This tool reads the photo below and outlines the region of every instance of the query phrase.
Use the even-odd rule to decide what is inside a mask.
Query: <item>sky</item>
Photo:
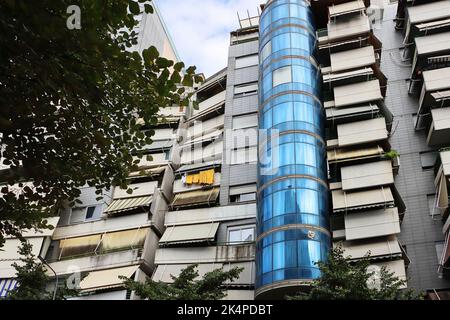
[[[160,10],[181,59],[187,66],[194,65],[197,67],[197,72],[203,73],[208,77],[227,66],[227,62],[230,32],[239,27],[237,11],[241,17],[247,16],[247,9],[252,17],[256,15],[259,4],[266,2],[265,0],[154,0]]]

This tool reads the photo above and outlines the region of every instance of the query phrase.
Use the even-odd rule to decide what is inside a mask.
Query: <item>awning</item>
[[[381,187],[373,189],[361,191],[351,192],[346,192],[342,190],[333,190],[332,192],[333,212],[337,213],[338,212],[362,209],[365,209],[390,206],[394,204],[394,200],[393,195],[389,187]]]
[[[383,97],[381,93],[380,85],[379,80],[372,80],[353,84],[335,87],[334,90],[335,105],[337,108],[351,105],[355,105],[369,102],[377,100],[381,100]]]
[[[402,257],[402,251],[399,244],[396,236],[392,235],[387,237],[375,238],[359,241],[342,241],[334,242],[333,245],[335,247],[341,245],[344,250],[344,257],[351,256],[351,259],[360,259],[370,252],[370,259],[373,259],[389,257]]]
[[[420,56],[421,55],[444,51],[450,50],[450,32],[444,32],[442,33],[418,37],[415,38],[417,52]]]
[[[189,206],[193,206],[203,204],[211,204],[215,203],[218,197],[219,193],[219,187],[203,190],[198,190],[180,193],[176,194],[173,201],[171,205],[173,207]]]
[[[350,13],[359,12],[365,9],[365,5],[363,1],[361,0],[355,0],[357,1],[352,1],[344,3],[338,4],[333,4],[328,7],[329,11],[329,16],[332,17],[338,16]]]
[[[248,185],[234,186],[230,186],[229,191],[229,195],[237,195],[249,193],[255,193],[256,191],[256,184],[246,184]]]
[[[198,171],[198,169],[207,169],[205,168],[220,166],[222,162],[223,161],[216,160],[218,161],[211,161],[199,163],[191,164],[184,165],[179,168],[176,172],[177,173],[193,171]]]
[[[381,156],[384,152],[383,148],[379,146],[373,146],[375,147],[362,148],[340,149],[334,149],[327,152],[327,159],[329,163],[337,162],[336,163],[355,160],[372,157]]]
[[[334,107],[325,109],[327,120],[333,120],[342,118],[368,114],[374,115],[378,114],[380,110],[377,105],[370,105],[370,104],[366,106],[360,106],[344,108],[336,108]]]
[[[442,255],[440,258],[440,266],[448,267],[449,263],[450,253],[450,232],[448,232],[445,238],[446,239],[445,241],[443,250]]]
[[[322,77],[324,83],[330,83],[342,80],[358,77],[362,77],[366,78],[374,74],[373,70],[370,68],[363,68],[361,69],[360,69],[349,71],[330,73],[324,73]]]
[[[443,68],[425,71],[423,73],[424,85],[426,93],[427,92],[440,90],[449,89],[450,87],[450,67],[445,67],[447,68]]]
[[[21,259],[22,257],[18,252],[18,250],[21,245],[21,241],[16,238],[6,238],[4,245],[0,249],[0,260],[11,260],[11,264],[15,260]],[[32,245],[32,253],[36,256],[40,254],[41,249],[44,242],[45,237],[41,236],[42,237],[34,237],[26,238],[27,242]]]
[[[373,46],[364,47],[330,54],[331,68],[332,72],[337,72],[345,70],[349,70],[362,67],[369,66],[376,63],[375,55]]]
[[[59,254],[61,258],[66,257],[73,257],[93,254],[97,248],[100,242],[101,238],[101,234],[97,234],[95,235],[91,235],[87,236],[79,237],[64,239],[59,242],[59,248],[60,252]]]
[[[164,172],[166,168],[166,166],[163,166],[151,169],[146,169],[145,170],[146,166],[142,166],[140,170],[131,172],[129,175],[129,177],[148,176],[157,176]]]
[[[442,164],[443,168],[443,172],[445,176],[450,176],[450,151],[443,151],[441,152],[440,153],[440,157]]]
[[[437,196],[437,207],[442,211],[440,212],[447,210],[449,206],[449,196],[448,192],[447,179],[443,172],[438,183]]]
[[[384,161],[379,161],[363,164],[343,167],[341,168],[342,186],[342,190],[346,191],[359,189],[394,184],[394,179],[392,167],[392,163],[389,159]]]
[[[14,279],[0,279],[0,298],[6,298],[8,294],[8,292],[16,288],[17,284],[17,281]]]
[[[99,249],[102,253],[116,251],[122,249],[130,249],[139,248],[143,247],[149,230],[149,227],[134,229],[119,231],[106,233],[102,238],[101,245]]]
[[[143,146],[142,150],[148,150],[165,149],[170,149],[173,145],[173,141],[171,140],[155,140],[151,144]]]
[[[444,130],[450,129],[450,107],[446,108],[432,109],[431,112],[433,120],[434,128],[435,131]],[[449,77],[449,81],[450,83],[450,79]]]
[[[113,200],[108,207],[104,211],[104,213],[111,214],[127,211],[141,207],[146,207],[150,206],[152,200],[152,196],[143,196],[141,197],[137,197]]]
[[[388,138],[388,132],[386,126],[385,118],[381,117],[377,118],[368,120],[352,122],[352,123],[341,124],[337,126],[338,139],[338,143],[340,147],[342,147],[384,140]]]
[[[373,271],[378,271],[376,275],[376,276],[380,277],[379,271],[381,271],[381,268],[385,266],[386,270],[392,273],[401,280],[402,280],[406,281],[407,279],[406,273],[405,264],[404,260],[400,259],[399,260],[387,261],[372,263],[368,268],[368,270]]]
[[[346,240],[355,240],[385,236],[400,233],[400,225],[398,211],[396,207],[390,208],[351,213],[347,213],[344,217]]]
[[[369,33],[371,28],[369,19],[367,15],[355,15],[357,16],[342,21],[329,23],[327,28],[328,30],[328,37],[327,35],[328,40],[333,41],[339,39],[344,39],[350,38],[357,35]],[[322,42],[321,39],[319,36],[319,41]]]
[[[167,244],[190,243],[201,242],[214,241],[219,225],[219,223],[206,223],[202,224],[198,224],[177,226],[172,226],[167,228],[164,233],[160,240],[159,244]]]
[[[119,287],[123,285],[123,280],[118,277],[123,276],[129,278],[136,272],[139,266],[137,265],[125,267],[110,269],[103,270],[91,272],[80,282],[80,289],[85,292],[88,291],[92,291],[100,289],[105,289]]]
[[[441,19],[445,18],[450,17],[450,1],[446,0],[442,1],[434,1],[430,3],[415,6],[407,7],[408,15],[410,23],[413,24]]]

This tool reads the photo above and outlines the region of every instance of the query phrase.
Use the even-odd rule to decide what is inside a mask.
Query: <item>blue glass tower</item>
[[[316,39],[313,15],[308,1],[298,0],[268,0],[260,19],[259,130],[268,131],[268,136],[263,135],[259,136],[258,177],[258,200],[256,266],[256,298],[274,297],[295,290],[321,275],[315,262],[325,260],[331,243],[328,216],[328,192],[326,170],[324,131],[324,114],[320,98],[320,69],[314,57],[316,43]],[[278,139],[270,138],[278,132]]]

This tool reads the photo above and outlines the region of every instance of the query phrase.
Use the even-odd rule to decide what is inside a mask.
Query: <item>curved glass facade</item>
[[[256,267],[256,296],[272,289],[295,285],[312,280],[320,276],[316,262],[325,260],[331,243],[328,221],[328,190],[326,182],[326,151],[324,139],[324,116],[320,99],[320,71],[314,57],[316,43],[312,12],[307,2],[300,0],[273,0],[266,4],[260,19],[259,129],[267,131],[268,135],[261,135],[259,140],[258,175],[258,199]],[[273,133],[278,133],[278,139],[269,138]]]

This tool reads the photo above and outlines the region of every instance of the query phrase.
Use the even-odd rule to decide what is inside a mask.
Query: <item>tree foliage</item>
[[[133,155],[142,156],[140,149],[151,142],[152,131],[143,131],[141,127],[155,124],[155,115],[160,108],[173,105],[187,106],[192,94],[187,88],[202,80],[195,72],[195,67],[186,68],[182,62],[175,63],[160,56],[156,47],[149,47],[140,54],[131,49],[137,42],[137,34],[133,29],[138,23],[135,16],[142,10],[154,12],[150,0],[116,0],[94,1],[70,0],[2,0],[0,7],[0,163],[10,169],[0,171],[0,181],[8,183],[0,187],[0,247],[4,241],[4,234],[20,237],[21,229],[42,228],[47,225],[45,218],[56,215],[58,209],[65,203],[73,205],[80,193],[80,186],[95,186],[99,196],[102,189],[116,185],[126,189],[128,173],[137,163]],[[66,24],[72,13],[67,10],[70,5],[80,6],[80,29],[69,29]],[[32,185],[21,184],[24,181],[33,181]],[[143,119],[143,123],[138,122],[137,118]]]
[[[54,288],[52,292],[46,289],[52,279],[46,274],[46,269],[44,265],[38,261],[36,256],[32,252],[32,245],[26,242],[23,242],[18,252],[23,256],[20,258],[21,263],[13,263],[12,265],[16,270],[16,276],[17,286],[12,290],[8,292],[7,299],[10,300],[53,300],[54,294]],[[69,296],[74,296],[78,294],[78,291],[73,289],[68,289],[64,283],[64,286],[57,289],[55,296],[55,300],[62,300]]]
[[[398,278],[383,266],[379,272],[371,271],[369,267],[371,263],[368,255],[359,261],[351,261],[345,256],[342,247],[336,247],[330,251],[327,262],[317,262],[321,272],[321,277],[312,283],[311,290],[307,293],[299,293],[294,296],[288,296],[287,299],[292,300],[408,300],[421,299],[420,295],[409,289],[402,289],[407,281]]]
[[[137,282],[128,278],[122,277],[127,289],[135,291],[136,294],[143,299],[158,300],[219,300],[226,296],[226,290],[224,286],[225,282],[230,281],[234,281],[244,269],[236,267],[226,271],[222,269],[216,269],[207,273],[200,279],[196,280],[199,275],[197,269],[198,265],[194,264],[187,267],[181,271],[178,277],[171,275],[173,283],[156,282],[150,279],[143,283]]]

